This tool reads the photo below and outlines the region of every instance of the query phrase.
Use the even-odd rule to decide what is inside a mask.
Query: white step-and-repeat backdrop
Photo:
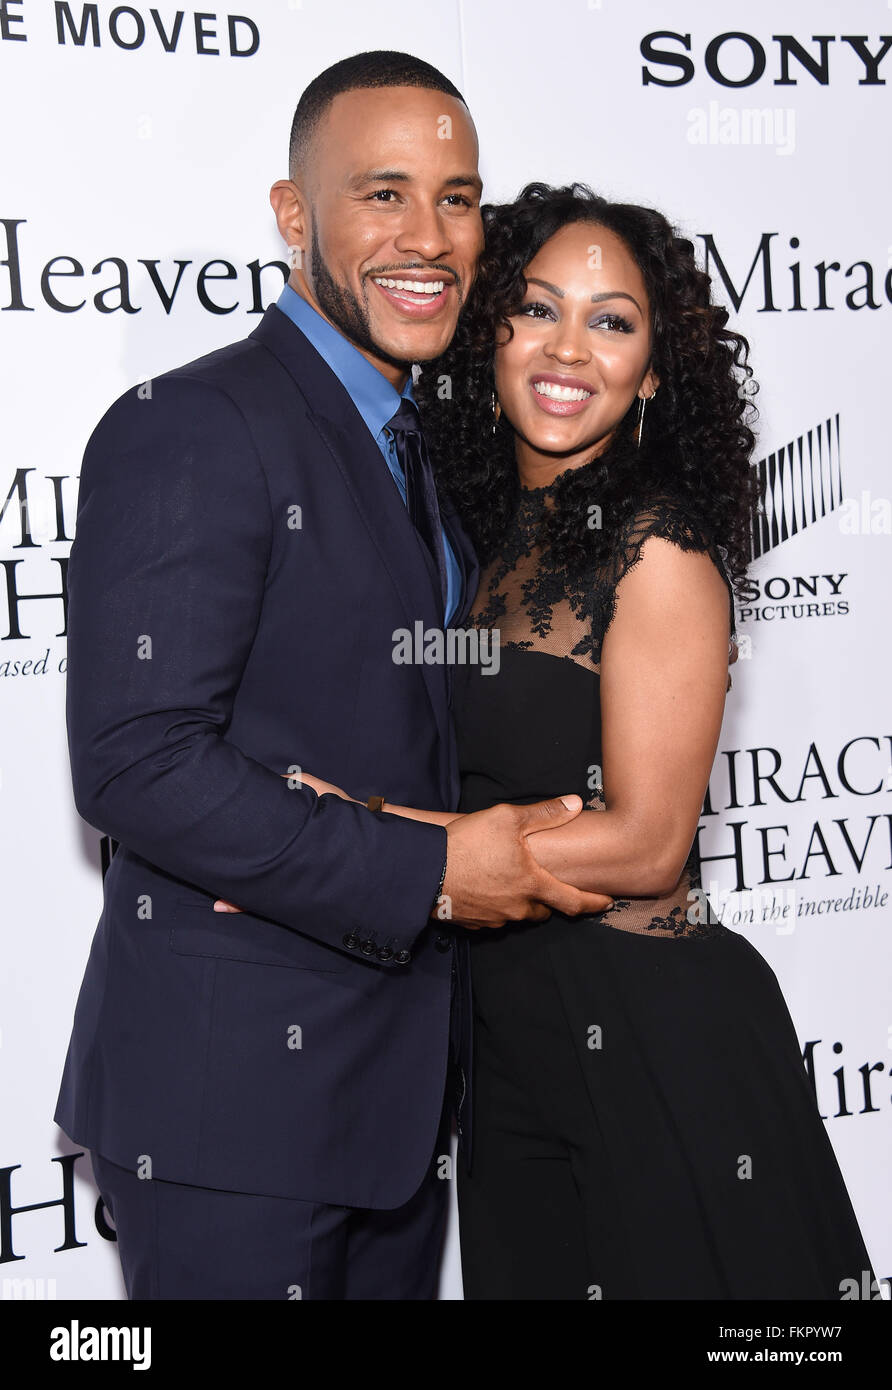
[[[228,7],[6,0],[0,6],[0,294],[2,449],[0,453],[0,786],[3,952],[0,1130],[0,1281],[3,1297],[118,1298],[124,1295],[114,1248],[88,1162],[51,1121],[77,991],[101,904],[102,842],[72,806],[64,725],[66,573],[83,445],[108,404],[127,387],[248,333],[284,283],[284,254],[268,204],[268,186],[285,173],[292,110],[304,85],[330,63],[359,50],[396,47],[432,61],[462,89],[479,130],[486,198],[512,198],[527,180],[586,181],[603,193],[660,207],[694,239],[736,326],[750,337],[760,389],[759,457],[769,489],[766,523],[755,540],[751,591],[737,616],[742,645],[700,832],[705,874],[726,923],[746,934],[772,964],[785,991],[822,1112],[879,1276],[892,1274],[890,928],[892,924],[892,734],[890,634],[889,327],[892,310],[892,197],[889,183],[892,8],[881,0],[717,0],[469,0],[433,0],[408,8],[395,0],[228,0]],[[441,1296],[462,1297],[453,1223]]]

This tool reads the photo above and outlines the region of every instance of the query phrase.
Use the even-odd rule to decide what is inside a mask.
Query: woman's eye
[[[598,317],[591,326],[613,332],[630,333],[634,331],[634,327],[631,322],[620,314],[608,313]],[[519,314],[533,319],[554,318],[554,309],[540,301],[533,301],[521,307]]]
[[[537,301],[533,301],[523,306],[519,312],[524,316],[528,316],[534,318],[540,318],[553,312],[547,305]]]
[[[601,316],[596,322],[595,326],[604,327],[610,330],[625,333],[629,333],[633,331],[633,327],[629,320],[618,314],[607,314]]]

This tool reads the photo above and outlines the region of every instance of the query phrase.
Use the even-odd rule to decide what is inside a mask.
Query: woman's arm
[[[604,639],[601,655],[602,780],[607,810],[585,811],[570,824],[531,835],[529,842],[535,856],[549,872],[579,888],[602,891],[618,897],[660,896],[676,887],[693,842],[720,734],[728,676],[729,613],[728,589],[710,557],[702,552],[685,551],[662,537],[651,536],[642,545],[639,563],[626,573],[617,587],[615,616]]]
[[[395,814],[407,818],[445,826],[459,818],[459,813],[447,813],[406,807],[386,801],[382,809],[386,814]],[[318,795],[333,794],[347,800],[357,801],[341,788],[320,778],[311,775],[301,770],[299,777],[300,784],[311,787]],[[298,774],[280,774],[286,777],[294,775],[297,780]],[[356,802],[364,805],[364,802]]]

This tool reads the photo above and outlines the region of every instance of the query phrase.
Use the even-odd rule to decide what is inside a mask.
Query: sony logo
[[[777,46],[766,51],[765,43],[750,33],[729,30],[714,37],[705,44],[702,61],[706,74],[715,82],[726,88],[748,88],[769,75],[775,86],[796,86],[804,77],[822,86],[830,85],[831,70],[849,82],[856,78],[859,86],[885,85],[885,79],[879,76],[880,67],[892,44],[892,35],[871,39],[862,35],[815,35],[801,41],[790,34],[771,35],[770,43]],[[662,29],[649,33],[641,39],[640,52],[646,62],[642,69],[642,84],[669,87],[683,86],[693,80],[696,69],[690,35]]]

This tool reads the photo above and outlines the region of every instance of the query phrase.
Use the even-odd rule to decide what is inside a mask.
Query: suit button
[[[371,955],[375,953],[376,949],[376,944],[374,940],[369,938],[360,942],[360,950],[367,955]]]
[[[359,945],[359,939],[356,934],[351,932],[343,937],[343,945],[347,948],[353,950],[357,949]]]
[[[393,958],[395,963],[400,965],[407,964],[411,958],[411,953],[407,950],[403,949],[396,953]]]
[[[376,958],[382,961],[388,961],[393,957],[394,953],[391,947],[385,946],[376,951]]]
[[[452,939],[449,935],[441,934],[435,938],[435,948],[442,953],[449,951],[452,947]]]

